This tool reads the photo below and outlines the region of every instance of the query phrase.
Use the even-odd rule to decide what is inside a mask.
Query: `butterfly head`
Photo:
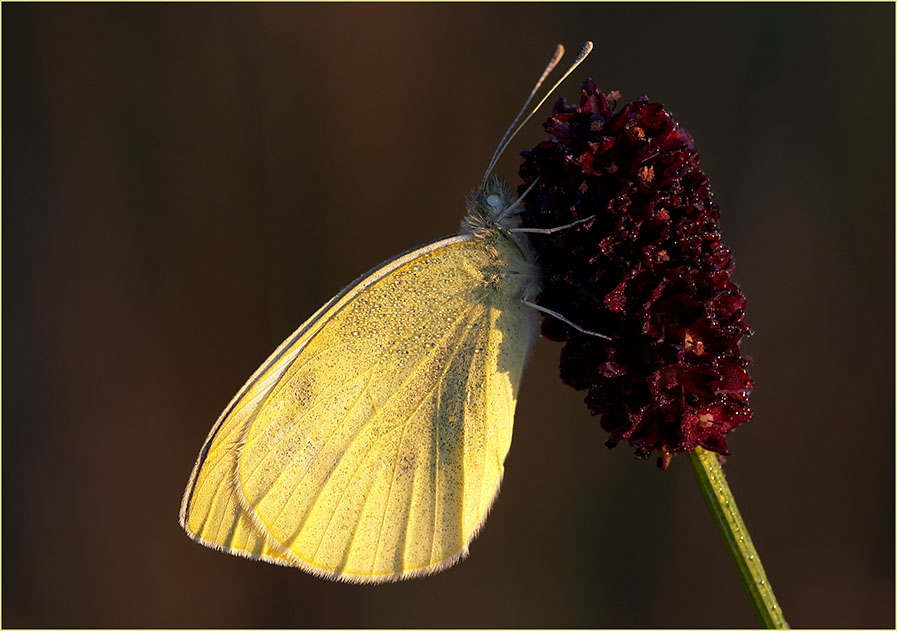
[[[513,204],[515,199],[508,185],[503,180],[491,175],[480,187],[468,194],[466,201],[466,215],[462,223],[462,232],[476,234],[482,231],[493,231],[498,227],[512,227],[516,222],[512,212],[506,212]]]

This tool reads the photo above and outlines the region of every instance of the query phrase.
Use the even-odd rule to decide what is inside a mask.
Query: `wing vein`
[[[486,515],[481,515],[482,499],[486,484],[487,456],[489,452],[488,448],[489,438],[489,432],[486,431],[484,437],[483,444],[482,465],[480,477],[480,486],[477,501],[477,524],[480,524]],[[488,370],[484,370],[484,379],[486,383],[483,385],[486,391],[489,391],[489,383],[491,380],[490,375]],[[491,326],[487,328],[487,346],[492,342],[488,339],[491,337]],[[491,324],[492,312],[490,306],[487,313]]]
[[[315,553],[312,557],[313,560],[321,546],[344,499],[349,489],[350,485],[348,483],[341,493],[338,501],[330,517],[317,546]],[[377,437],[371,444],[359,463],[353,471],[350,481],[354,479],[355,475],[376,445],[388,434],[400,428],[398,426]],[[413,412],[411,412],[405,422],[401,427],[405,428],[408,424],[413,416],[420,410],[433,392],[436,386],[424,393]],[[455,326],[454,331],[456,332],[463,329],[465,324],[469,322],[470,318],[466,316],[473,310],[470,307],[464,317],[458,317],[459,324]],[[390,399],[401,394],[408,381],[406,380],[390,397]],[[328,483],[324,483],[319,488],[318,498],[322,495]],[[446,336],[442,339],[454,339],[458,336]],[[436,385],[441,387],[441,379],[438,379]],[[443,375],[447,372],[447,368],[443,367]],[[347,448],[344,454],[350,450]],[[453,353],[458,353],[456,349]],[[350,544],[348,549],[352,549]]]
[[[280,442],[282,442],[295,431],[299,429],[301,425],[301,421],[318,406],[311,406],[294,420],[294,425],[290,432],[283,437]],[[300,375],[302,370],[314,360],[320,357],[324,352],[316,354],[299,368],[289,380],[285,380],[283,384],[277,390],[278,393],[289,383]],[[326,402],[334,393],[339,391],[347,384],[353,380],[348,378],[347,380],[331,390],[324,396],[318,397],[322,402]],[[457,292],[434,306],[433,310],[435,311],[442,308],[450,302],[458,297],[462,292]],[[274,398],[275,394],[272,388],[272,391],[265,402],[261,404],[260,408],[253,417],[257,418],[262,413],[269,402]],[[256,471],[265,459],[263,456],[246,478],[247,482],[251,480]],[[370,374],[374,374],[380,366],[381,362],[379,361],[369,370]],[[399,384],[397,391],[401,391],[408,382],[407,378],[403,383]],[[247,440],[247,445],[259,440],[260,436],[256,436],[251,440]],[[411,332],[402,339],[407,341],[411,336]],[[424,355],[433,355],[436,351],[432,351]],[[342,349],[349,345],[347,343],[339,348]],[[310,465],[316,461],[317,454]],[[453,331],[457,331],[457,325]]]
[[[354,408],[364,395],[373,376],[373,371],[369,371],[367,380],[363,388],[353,402],[346,414],[337,425],[325,441],[321,449],[328,444]],[[295,493],[310,471],[313,465],[318,459],[317,453],[302,476],[295,484],[291,490],[289,495],[282,505],[272,523],[276,523]],[[297,537],[300,535],[310,513],[309,511],[295,529],[285,544],[291,547]],[[342,461],[346,452],[342,453],[339,460],[328,472],[320,488],[326,485],[333,473]],[[353,441],[363,429],[363,425],[353,435]],[[315,501],[320,496],[321,490],[315,497]],[[278,479],[283,476],[283,471],[279,474]]]
[[[362,397],[373,375],[373,371],[370,370],[365,385],[353,401],[346,413],[324,442],[324,446],[333,437]],[[305,412],[297,418],[289,432],[278,442],[281,443],[298,430],[301,420],[305,418],[316,406],[310,406],[309,410]],[[259,460],[250,473],[246,478],[247,485],[256,472],[265,460],[269,458],[274,451],[273,446]],[[285,466],[280,471],[277,476],[258,500],[259,504],[270,491],[288,470]],[[324,401],[359,376],[356,376],[347,380],[326,394]],[[297,481],[291,494],[305,478],[312,465],[317,459],[317,453],[303,476]]]

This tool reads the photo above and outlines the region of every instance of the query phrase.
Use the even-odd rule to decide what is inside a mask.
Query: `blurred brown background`
[[[738,259],[735,276],[749,297],[748,321],[757,333],[744,347],[755,359],[755,419],[730,437],[729,479],[789,622],[796,627],[893,627],[895,622],[894,261],[894,5],[628,5],[241,5],[105,5],[3,4],[3,247],[2,624],[6,627],[743,627],[757,624],[683,456],[665,473],[625,449],[605,450],[605,436],[575,393],[555,377],[559,346],[540,339],[525,375],[503,491],[468,560],[437,577],[378,587],[332,584],[294,570],[225,556],[191,542],[176,524],[181,495],[197,453],[219,411],[268,353],[316,308],[357,275],[401,250],[458,230],[465,191],[477,184],[495,144],[558,41],[573,51],[587,38],[598,50],[559,92],[575,99],[586,75],[632,99],[644,93],[666,104],[695,138],[722,210],[724,238]],[[503,159],[498,172],[514,182],[520,152],[544,137],[534,121]]]

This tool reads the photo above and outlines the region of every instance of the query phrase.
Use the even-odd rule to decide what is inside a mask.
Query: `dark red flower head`
[[[748,396],[753,383],[747,371],[752,360],[740,354],[739,340],[751,332],[743,320],[746,297],[730,279],[733,263],[731,252],[722,244],[718,224],[719,213],[706,175],[698,168],[699,159],[692,140],[662,105],[643,97],[614,112],[605,96],[590,79],[582,84],[580,105],[570,105],[560,99],[545,127],[552,138],[523,153],[521,194],[538,178],[537,184],[526,198],[522,220],[526,227],[553,228],[594,215],[594,219],[556,232],[530,236],[546,276],[539,303],[584,328],[611,337],[611,341],[580,333],[550,315],[541,323],[545,337],[566,342],[561,355],[561,378],[574,388],[588,390],[585,403],[609,433],[608,447],[627,439],[641,458],[656,450],[665,469],[673,454],[700,446],[727,455],[726,433],[751,417]]]

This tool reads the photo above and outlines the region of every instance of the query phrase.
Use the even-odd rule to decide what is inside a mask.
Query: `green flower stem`
[[[788,625],[778,604],[761,562],[742,519],[716,454],[699,447],[688,453],[696,478],[710,510],[719,529],[760,624],[766,629],[789,629]]]

